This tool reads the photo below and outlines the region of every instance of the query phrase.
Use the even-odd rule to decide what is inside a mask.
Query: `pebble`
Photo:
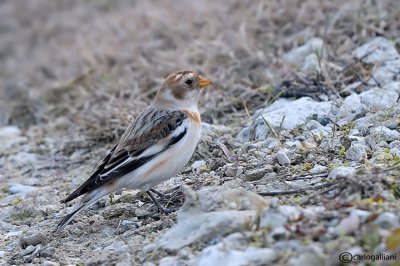
[[[11,183],[13,184],[9,184],[8,189],[9,193],[12,194],[24,194],[32,192],[37,190],[38,189],[32,186],[29,186],[16,183]]]
[[[296,65],[303,68],[305,70],[316,70],[316,68],[319,68],[318,59],[316,56],[317,53],[321,55],[321,50],[323,49],[324,43],[323,39],[317,38],[312,38],[307,41],[304,45],[294,48],[284,55],[283,58],[284,61],[290,64]]]
[[[293,257],[289,259],[288,265],[291,266],[303,266],[307,265],[320,266],[324,266],[325,264],[324,259],[320,256],[314,253],[308,252],[304,253],[302,253],[297,257]]]
[[[275,229],[278,228],[284,227],[284,226],[288,221],[287,217],[278,211],[278,209],[274,209],[266,208],[261,215],[259,224],[261,228]]]
[[[279,99],[269,106],[256,112],[255,115],[255,139],[265,139],[270,132],[270,130],[265,121],[273,128],[277,129],[281,127],[284,129],[289,130],[299,127],[311,120],[320,120],[328,116],[331,112],[333,104],[331,101],[319,102],[315,101],[308,97],[303,97],[293,101],[283,98]]]
[[[268,138],[261,142],[261,147],[266,148],[270,150],[272,150],[281,145],[281,143],[278,139],[269,137]]]
[[[362,161],[365,157],[366,159],[367,154],[365,145],[361,144],[356,144],[358,143],[353,142],[349,148],[345,153],[346,158],[353,161]]]
[[[281,150],[276,153],[276,158],[279,164],[283,166],[284,165],[290,165],[291,162],[287,154],[284,150]]]
[[[360,219],[359,217],[354,215],[350,215],[350,216],[343,218],[340,222],[336,228],[336,231],[340,234],[347,234],[345,235],[351,234],[357,230],[359,230],[358,229],[360,225]]]
[[[59,264],[55,262],[51,261],[44,261],[43,264],[43,266],[58,266]]]
[[[20,239],[20,244],[22,248],[24,248],[31,245],[34,246],[35,246],[42,243],[46,240],[46,237],[40,232],[35,232],[33,233],[29,233],[26,235],[22,235]]]
[[[159,262],[159,266],[172,266],[179,265],[179,261],[177,257],[175,256],[166,256],[168,257],[163,257]]]
[[[53,256],[55,253],[55,248],[53,247],[46,247],[48,248],[44,248],[40,253],[41,256],[46,257],[53,257]]]
[[[389,212],[385,212],[381,214],[380,214],[376,220],[375,219],[374,223],[385,229],[389,229],[400,226],[399,225],[399,218],[396,214]]]
[[[326,172],[328,168],[326,166],[318,165],[320,164],[315,164],[311,170],[309,171],[313,174],[318,174]]]
[[[271,265],[278,257],[277,252],[270,248],[263,248],[249,247],[245,250],[230,250],[225,248],[223,243],[218,243],[218,244],[205,248],[198,257],[197,260],[194,264],[199,266],[220,265],[238,266],[249,265]]]
[[[258,180],[262,178],[268,173],[273,172],[273,167],[270,165],[269,165],[262,168],[258,169],[249,170],[245,172],[245,176],[246,180],[250,181],[254,181]]]
[[[360,218],[361,222],[365,222],[367,218],[371,215],[371,212],[365,210],[357,209],[353,209],[352,211],[351,209],[350,216],[356,216]]]
[[[377,142],[378,141],[382,140],[388,142],[389,142],[400,139],[400,132],[396,130],[392,130],[384,126],[379,126],[370,130],[370,132],[371,136],[375,138]]]
[[[395,81],[390,83],[389,83],[384,86],[383,88],[384,90],[393,91],[399,94],[400,94],[400,81]]]
[[[346,177],[354,175],[356,173],[356,169],[352,167],[350,167],[340,166],[332,170],[328,176],[328,178]]]
[[[396,105],[396,102],[399,96],[399,94],[393,91],[389,91],[381,89],[377,87],[364,92],[360,93],[361,102],[366,105],[368,109],[373,111],[386,110]]]
[[[9,149],[10,148],[16,144],[23,142],[27,140],[27,138],[21,136],[21,131],[18,127],[14,126],[6,126],[4,127],[0,127],[0,143],[1,147],[5,149]]]
[[[202,166],[203,168],[206,164],[207,163],[203,160],[197,160],[199,161],[195,161],[191,166],[191,169],[197,174],[199,174],[201,172]]]

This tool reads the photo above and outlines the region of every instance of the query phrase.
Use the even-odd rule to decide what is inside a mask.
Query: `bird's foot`
[[[166,197],[161,193],[160,192],[153,190],[155,189],[150,189],[152,190],[147,191],[147,193],[159,210],[160,211],[166,214],[168,214],[176,211],[180,208],[168,208],[161,205],[155,198],[151,193],[150,191],[154,192],[156,194],[161,198]]]

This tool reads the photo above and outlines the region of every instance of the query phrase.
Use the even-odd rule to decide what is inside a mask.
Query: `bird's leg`
[[[147,193],[152,200],[154,204],[158,207],[159,210],[167,214],[173,212],[177,210],[177,208],[167,208],[161,205],[155,198],[151,193],[150,191],[147,191]]]

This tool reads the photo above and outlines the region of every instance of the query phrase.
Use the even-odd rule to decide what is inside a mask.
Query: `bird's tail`
[[[59,232],[64,229],[67,224],[79,213],[94,203],[103,196],[109,193],[109,191],[102,190],[98,189],[99,190],[95,190],[90,193],[86,194],[79,203],[75,205],[72,211],[61,220],[57,226],[55,232]]]

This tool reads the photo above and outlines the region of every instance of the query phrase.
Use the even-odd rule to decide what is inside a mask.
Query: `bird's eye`
[[[190,85],[194,82],[190,79],[187,79],[185,82],[185,84]]]

